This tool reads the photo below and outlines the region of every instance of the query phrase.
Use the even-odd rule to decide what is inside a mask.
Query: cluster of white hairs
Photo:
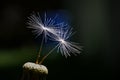
[[[78,43],[72,42],[68,39],[73,35],[72,29],[69,25],[64,22],[65,21],[57,23],[56,20],[56,18],[59,18],[58,15],[54,15],[56,16],[49,18],[51,17],[47,17],[46,12],[44,15],[44,19],[42,20],[39,13],[36,14],[33,14],[29,17],[27,18],[29,19],[28,22],[29,27],[27,28],[32,28],[34,33],[36,34],[36,37],[40,36],[42,33],[43,37],[43,41],[47,41],[49,39],[58,43],[57,44],[49,53],[50,54],[53,50],[57,48],[57,52],[59,52],[66,57],[71,56],[71,54],[75,54],[73,55],[79,54],[81,49],[78,45]]]

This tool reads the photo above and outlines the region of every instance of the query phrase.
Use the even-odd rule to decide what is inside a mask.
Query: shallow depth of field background
[[[59,54],[55,52],[52,54],[45,60],[44,65],[47,66],[47,67],[49,71],[49,75],[47,76],[47,80],[101,80],[108,80],[110,79],[115,80],[118,76],[120,59],[119,54],[120,56],[120,48],[119,50],[120,42],[120,27],[120,3],[116,0],[11,0],[9,1],[5,0],[0,2],[0,80],[20,80],[20,79],[22,75],[22,66],[25,62],[32,61],[30,62],[35,62],[37,54],[39,48],[38,41],[36,41],[35,37],[31,32],[31,30],[26,28],[27,17],[34,11],[37,12],[51,11],[62,10],[66,11],[70,14],[71,18],[71,25],[76,33],[72,38],[75,42],[79,42],[83,47],[83,50],[81,54],[77,56],[78,57],[73,56],[67,59]],[[44,53],[46,53],[46,49],[43,49]]]

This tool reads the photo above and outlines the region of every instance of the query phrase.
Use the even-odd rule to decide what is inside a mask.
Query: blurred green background
[[[31,32],[31,30],[26,28],[27,17],[34,11],[37,12],[51,11],[51,10],[55,11],[56,10],[64,10],[68,12],[71,16],[72,26],[76,32],[76,34],[72,37],[75,42],[79,42],[82,47],[83,45],[83,49],[81,54],[76,57],[74,56],[71,57],[66,59],[59,54],[55,54],[57,53],[55,52],[52,54],[45,60],[44,64],[49,70],[49,75],[47,76],[47,80],[86,80],[90,79],[95,80],[106,80],[110,79],[114,80],[118,78],[119,74],[118,75],[120,64],[119,66],[120,60],[119,56],[120,50],[119,51],[120,40],[119,36],[120,30],[120,4],[118,0],[5,0],[3,1],[1,0],[0,5],[0,80],[20,80],[20,79],[22,75],[22,66],[25,62],[32,61],[30,62],[35,62],[37,53],[39,48],[39,46],[36,41],[34,37],[35,37]],[[44,48],[43,51],[47,51]]]

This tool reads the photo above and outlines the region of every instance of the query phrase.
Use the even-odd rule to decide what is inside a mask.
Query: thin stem
[[[53,48],[50,52],[43,57],[39,63],[40,64],[42,64],[45,59],[56,49],[59,45],[59,44]]]
[[[39,51],[37,56],[36,63],[37,65],[39,62],[39,60],[42,48],[44,41],[44,35],[42,39],[42,40]]]

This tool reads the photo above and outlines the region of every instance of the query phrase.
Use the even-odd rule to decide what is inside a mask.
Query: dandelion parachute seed
[[[36,63],[39,63],[40,54],[41,52],[44,40],[45,40],[45,43],[47,41],[47,37],[51,38],[55,36],[54,35],[56,32],[55,28],[57,28],[53,25],[57,25],[55,23],[55,19],[57,18],[57,14],[53,19],[51,18],[47,18],[46,14],[45,12],[44,19],[45,20],[41,20],[41,19],[39,12],[36,16],[36,14],[33,14],[29,17],[27,18],[29,19],[28,23],[29,27],[27,28],[32,28],[33,29],[33,33],[35,33],[37,38],[39,36],[42,34],[43,34],[43,37],[40,48],[37,58]]]
[[[73,35],[72,33],[72,29],[68,29],[64,31],[65,30],[61,29],[58,34],[58,38],[55,39],[55,41],[57,41],[59,45],[58,48],[58,52],[62,52],[60,53],[66,57],[71,56],[71,54],[72,52],[75,56],[77,52],[78,55],[79,54],[81,49],[79,46],[76,45],[79,43],[72,42],[67,40]]]
[[[47,18],[46,13],[45,14],[44,18],[45,16],[44,20],[41,20],[40,14],[36,14],[38,15],[34,14],[27,18],[29,19],[28,24],[29,25],[28,28],[32,28],[34,30],[32,32],[36,34],[36,37],[40,36],[42,34],[42,32],[45,38],[45,40],[47,40],[47,36],[52,37],[53,34],[55,34],[56,33],[54,29],[56,27],[53,25],[57,25],[55,24],[55,20],[53,20],[57,17],[55,16],[52,20],[51,18]],[[52,35],[51,35],[51,34],[52,34]]]

